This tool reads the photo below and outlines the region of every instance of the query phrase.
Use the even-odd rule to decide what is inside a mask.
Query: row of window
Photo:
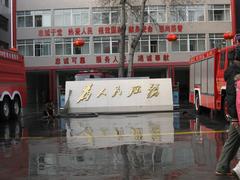
[[[158,53],[170,51],[175,52],[206,51],[206,38],[205,34],[183,34],[178,36],[178,40],[171,43],[171,47],[168,47],[168,44],[165,35],[146,35],[142,36],[136,48],[136,52],[153,53]],[[87,54],[110,54],[119,53],[119,37],[113,37],[93,37],[92,42],[89,37],[84,37],[85,43],[83,47],[74,47],[73,44],[75,38],[54,38],[54,45],[55,55],[64,55]],[[51,43],[51,39],[42,39],[40,40],[19,40],[17,46],[20,53],[26,56],[52,56]],[[223,38],[223,34],[209,34],[209,44],[210,48],[226,46],[226,42]],[[129,41],[130,40],[126,39],[126,54],[128,51]],[[90,48],[92,44],[92,51],[91,53]]]
[[[40,27],[63,26],[71,26],[90,25],[90,20],[92,18],[92,24],[97,25],[116,24],[120,24],[120,8],[114,7],[110,8],[92,8],[91,13],[89,8],[75,9],[68,9],[54,10],[52,19],[52,11],[48,10],[40,11],[17,11],[17,27]],[[205,17],[205,5],[193,5],[171,6],[169,8],[169,17],[167,17],[167,6],[147,6],[145,10],[145,15],[144,22],[147,23],[182,22],[196,22],[208,20],[209,21],[230,21],[230,4],[223,4],[221,5],[208,5],[206,10],[208,13],[208,18]],[[128,11],[128,17],[129,23],[139,23],[140,14],[140,7],[134,7]],[[90,18],[90,13],[91,15],[93,17]]]

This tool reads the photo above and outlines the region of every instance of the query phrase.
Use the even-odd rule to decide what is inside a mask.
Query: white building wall
[[[117,67],[117,62],[113,63],[115,57],[118,58],[118,54],[103,54],[97,55],[93,53],[93,36],[118,36],[118,34],[99,34],[98,31],[99,27],[105,28],[106,27],[110,27],[113,25],[104,25],[96,26],[91,24],[91,16],[92,7],[97,7],[101,6],[100,0],[87,0],[89,1],[77,0],[72,1],[66,0],[40,0],[42,1],[34,0],[17,0],[17,11],[49,10],[53,13],[55,9],[59,9],[90,8],[90,25],[84,26],[80,26],[79,25],[80,29],[91,27],[94,34],[86,35],[82,35],[90,38],[90,55],[78,55],[60,56],[56,56],[54,52],[55,52],[54,40],[57,37],[52,35],[47,37],[39,36],[39,31],[50,30],[56,29],[55,30],[61,29],[62,33],[62,37],[79,37],[77,36],[69,36],[68,33],[69,28],[79,28],[77,27],[56,27],[24,28],[17,28],[17,40],[38,39],[45,39],[43,38],[51,39],[51,46],[52,56],[43,56],[39,57],[31,56],[25,56],[26,64],[26,68],[39,68],[48,69],[49,67],[58,69],[67,68],[73,68],[79,66],[84,67],[105,67],[103,66]],[[232,30],[230,21],[218,21],[212,22],[206,20],[208,16],[207,11],[208,4],[230,4],[230,0],[208,0],[204,1],[199,1],[196,3],[193,1],[194,4],[200,4],[205,6],[205,20],[201,22],[186,22],[176,23],[168,22],[157,25],[157,29],[155,24],[145,24],[153,27],[153,32],[144,33],[144,35],[151,35],[168,34],[168,32],[161,33],[158,26],[163,25],[163,26],[180,25],[182,26],[182,32],[176,32],[176,34],[205,34],[206,50],[209,49],[209,33],[224,33]],[[161,53],[136,53],[134,62],[140,65],[148,64],[150,66],[159,66],[171,64],[182,64],[186,65],[190,57],[201,52],[192,52],[188,51],[180,52],[172,52],[171,50],[172,42],[167,42],[167,47],[168,51]],[[78,63],[78,64],[73,63],[65,64],[63,60],[68,57],[71,62],[72,58],[76,58],[79,62],[81,58],[85,58],[85,64]],[[149,0],[147,5],[162,5],[164,1],[154,0]],[[97,56],[101,56],[102,61],[104,62],[106,58],[110,58],[110,63],[102,63],[100,64],[96,63]],[[138,59],[140,55],[144,56],[144,62],[139,62]],[[166,61],[163,60],[166,53],[170,58]],[[160,61],[155,60],[156,55],[160,55]],[[152,56],[153,60],[148,62],[147,57]],[[61,61],[61,64],[56,64],[58,57]]]

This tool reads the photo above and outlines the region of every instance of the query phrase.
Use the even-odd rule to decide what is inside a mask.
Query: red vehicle
[[[189,101],[195,105],[196,113],[200,113],[203,106],[210,109],[215,110],[226,110],[225,96],[226,92],[226,83],[224,80],[224,72],[234,58],[235,50],[235,46],[230,46],[220,49],[213,49],[196,56],[192,57],[190,60],[190,82]]]
[[[106,72],[102,72],[97,70],[91,70],[89,71],[81,71],[75,75],[75,80],[78,81],[84,80],[90,78],[109,78],[113,77],[113,76]]]
[[[4,120],[9,120],[9,118],[16,118],[20,116],[21,112],[21,108],[25,106],[26,104],[26,80],[24,62],[24,57],[16,52],[7,50],[0,49],[0,118]]]

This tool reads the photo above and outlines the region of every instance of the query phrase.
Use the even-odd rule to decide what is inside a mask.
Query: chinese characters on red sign
[[[57,57],[55,60],[55,64],[58,65],[64,64],[65,65],[69,65],[69,64],[73,65],[76,64],[74,65],[79,64],[85,64],[86,62],[86,61],[85,57],[81,57],[83,56],[79,57]]]
[[[60,37],[65,36],[63,37],[73,36],[90,35],[97,34],[95,35],[112,34],[120,34],[121,30],[120,26],[100,26],[95,29],[92,27],[70,27],[66,29],[61,28],[41,29],[38,30],[38,36],[41,37],[52,37],[50,36],[56,37]],[[152,24],[144,25],[143,32],[144,33],[175,33],[179,33],[183,32],[183,26],[184,25],[180,24],[162,25],[154,26],[154,28]],[[129,34],[133,33],[137,33],[141,30],[139,25],[129,25],[127,29]]]
[[[169,61],[170,59],[170,55],[166,53],[164,54],[146,55],[141,55],[143,54],[136,55],[137,59],[137,63],[151,63],[165,61]],[[83,65],[87,63],[87,57],[83,56],[78,57],[72,56],[74,57],[57,57],[55,60],[55,64],[58,65],[81,65],[79,64]],[[96,64],[118,64],[119,61],[117,56],[116,56],[100,55],[95,57],[95,62],[92,63]]]

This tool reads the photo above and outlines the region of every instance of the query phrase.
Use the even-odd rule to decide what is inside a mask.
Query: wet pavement
[[[60,118],[56,118],[54,123],[48,121],[42,117],[26,117],[20,120],[14,120],[0,123],[0,179],[15,180],[29,179],[46,180],[86,180],[98,179],[109,180],[148,180],[152,179],[173,180],[203,179],[208,180],[222,179],[226,180],[235,178],[231,177],[218,177],[214,174],[217,161],[219,157],[222,147],[227,136],[226,131],[228,125],[218,118],[210,119],[207,114],[197,117],[189,111],[176,111],[178,112],[156,113],[120,114],[103,114],[93,117],[68,118],[67,116]],[[233,161],[233,165],[237,162],[237,158]]]

